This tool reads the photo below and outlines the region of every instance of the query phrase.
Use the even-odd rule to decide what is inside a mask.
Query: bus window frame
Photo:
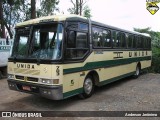
[[[115,46],[115,40],[114,41],[113,43],[113,35],[110,36],[112,36],[111,40],[112,38],[112,48],[115,49],[123,49],[121,50],[127,49],[127,35],[126,37],[127,32],[122,31],[118,30],[112,30],[112,34],[111,32],[112,35],[114,31],[116,34],[116,38],[115,39],[118,40],[119,43],[118,36],[119,32],[120,34],[124,34],[125,38],[124,40],[125,46],[124,47],[118,46],[119,47]],[[121,45],[121,42],[120,43]]]
[[[91,39],[92,43],[92,49],[112,49],[112,45],[113,44],[112,39],[112,30],[110,28],[104,27],[97,25],[93,24],[91,27],[91,32],[92,38],[91,36],[92,41]],[[93,44],[93,29],[94,27],[102,30],[102,31],[105,30],[110,32],[110,43],[111,41],[110,45],[111,45],[110,47],[104,47],[104,41],[102,42],[103,44],[103,46],[99,47],[95,47]]]
[[[84,61],[86,59],[90,52],[90,47],[89,32],[89,23],[78,21],[77,22],[73,21],[68,21],[70,22],[66,22],[65,31],[65,39],[64,42],[63,40],[64,44],[63,50],[64,48],[63,53],[63,59],[64,63],[73,62],[77,62]],[[87,50],[85,54],[84,53],[83,57],[73,58],[67,58],[65,57],[66,53],[66,51],[67,49],[70,50],[74,50],[83,49],[81,48],[75,48],[77,47],[73,48],[67,48],[67,46],[68,39],[68,35],[69,31],[75,31],[76,33],[76,38],[77,40],[77,32],[84,33],[86,33],[87,37],[87,48],[83,48],[84,51],[86,49]],[[87,25],[88,23],[88,30],[81,30],[79,26],[82,22],[82,24],[86,24]],[[68,28],[67,24],[68,26],[68,24],[71,25],[70,23],[74,23],[75,25],[75,22],[78,26],[77,29],[74,29]],[[78,42],[76,40],[74,41]]]

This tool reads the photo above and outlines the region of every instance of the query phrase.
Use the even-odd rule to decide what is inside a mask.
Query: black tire
[[[0,73],[0,79],[4,78],[3,77],[1,70]]]
[[[79,96],[82,100],[83,99],[91,97],[94,91],[95,84],[94,86],[94,84],[93,77],[88,75],[85,79],[83,85],[83,93],[79,94]]]
[[[7,67],[3,67],[2,73],[3,77],[7,77]]]
[[[136,70],[134,76],[134,78],[138,78],[140,75],[140,71],[141,69],[139,65],[137,65]]]

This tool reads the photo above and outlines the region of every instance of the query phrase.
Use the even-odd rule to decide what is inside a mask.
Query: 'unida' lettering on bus
[[[17,64],[17,68],[23,68],[34,69],[34,65],[26,64]]]

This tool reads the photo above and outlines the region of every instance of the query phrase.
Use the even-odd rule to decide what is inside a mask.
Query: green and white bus
[[[78,95],[83,98],[88,98],[93,94],[95,86],[101,86],[118,80],[131,75],[137,77],[140,75],[140,71],[151,66],[151,59],[152,55],[151,48],[151,39],[149,35],[146,35],[135,32],[128,31],[111,26],[96,22],[81,16],[73,15],[54,15],[56,16],[51,16],[39,18],[27,21],[17,24],[12,54],[8,61],[8,84],[10,89],[28,93],[35,94],[42,96],[49,99],[56,100],[64,99],[76,95]]]

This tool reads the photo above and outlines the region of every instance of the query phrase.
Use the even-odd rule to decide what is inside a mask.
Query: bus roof
[[[27,25],[39,23],[44,22],[59,21],[63,21],[69,18],[79,18],[84,19],[88,20],[86,19],[88,18],[84,17],[78,15],[72,14],[68,15],[59,15],[47,16],[34,19],[33,19],[19,23],[15,26],[18,27]]]
[[[88,20],[86,19],[88,18],[77,15],[73,14],[68,14],[70,15],[59,15],[47,16],[34,19],[33,19],[19,23],[15,26],[18,27],[19,27],[27,25],[35,24],[45,22],[60,21],[71,20],[75,20],[80,19],[84,21]],[[116,30],[120,30],[120,31],[129,33],[136,34],[148,37],[150,37],[150,35],[145,33],[141,33],[134,31],[130,31],[116,27],[101,23],[100,22],[92,21],[92,24],[101,26],[110,28],[111,29]]]

